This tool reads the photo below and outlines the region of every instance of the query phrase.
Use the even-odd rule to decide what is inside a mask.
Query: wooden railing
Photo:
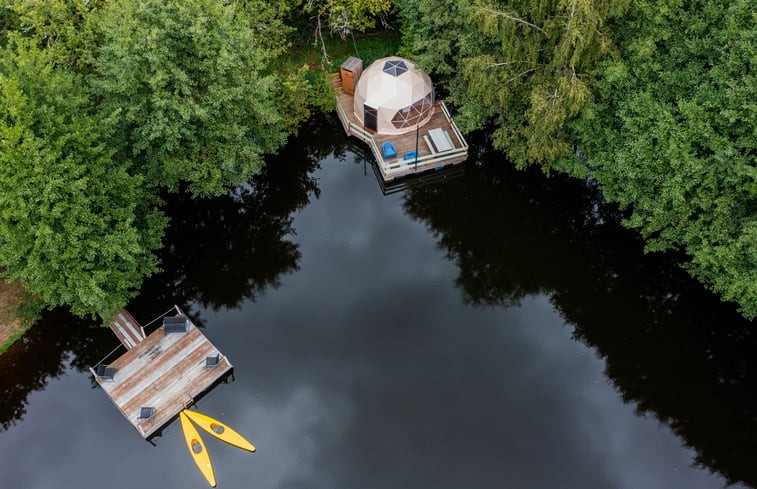
[[[440,102],[440,104],[446,117],[450,122],[450,124],[462,147],[463,147],[467,150],[469,146],[462,135],[450,114],[444,102]]]

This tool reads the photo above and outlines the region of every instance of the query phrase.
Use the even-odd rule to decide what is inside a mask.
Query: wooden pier
[[[415,131],[399,135],[380,134],[364,127],[354,114],[352,95],[341,92],[341,83],[337,76],[332,78],[332,84],[337,91],[336,102],[337,114],[347,135],[357,137],[368,144],[376,160],[378,168],[384,181],[388,182],[398,178],[430,170],[439,169],[464,162],[468,155],[468,144],[452,119],[444,103],[440,101],[435,101],[431,119]],[[437,148],[430,136],[434,134],[433,130],[439,130],[448,136],[451,148]],[[381,150],[382,144],[390,140],[396,149],[397,157],[385,159]],[[417,158],[406,160],[402,156],[417,149]]]
[[[101,363],[91,370],[96,380],[123,415],[144,438],[149,438],[175,417],[198,396],[231,371],[232,365],[184,314],[177,308],[177,315],[164,317],[163,325],[135,344],[121,338],[120,332],[116,334],[128,350],[110,364]],[[133,328],[142,331],[142,327],[129,316]]]
[[[143,328],[139,324],[124,308],[113,319],[110,324],[110,328],[128,351],[138,343],[145,339],[146,335]]]

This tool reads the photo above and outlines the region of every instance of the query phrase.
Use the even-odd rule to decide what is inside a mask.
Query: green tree
[[[294,5],[300,5],[303,11],[316,17],[317,27],[320,31],[322,22],[331,31],[344,38],[353,31],[364,31],[369,28],[375,27],[377,18],[381,19],[385,24],[387,15],[392,7],[392,0],[294,0]]]
[[[271,63],[279,53],[271,44],[268,23],[258,23],[235,2],[225,4],[215,0],[189,0],[182,2],[166,2],[159,0],[113,0],[103,11],[100,22],[104,42],[96,61],[97,75],[92,81],[93,94],[101,100],[101,106],[107,114],[118,111],[120,118],[114,144],[121,143],[123,157],[132,159],[148,184],[164,186],[175,192],[182,182],[188,182],[191,193],[201,196],[222,194],[229,186],[245,182],[259,169],[264,154],[275,151],[286,139],[286,131],[275,100],[276,78],[271,72]],[[256,9],[266,9],[265,2],[256,2]],[[266,21],[270,16],[260,10],[260,18]]]
[[[519,168],[536,162],[548,168],[559,157],[571,152],[571,142],[564,135],[564,124],[576,116],[589,97],[590,70],[597,61],[612,51],[612,45],[604,24],[610,14],[625,7],[625,0],[567,0],[540,2],[528,0],[493,1],[477,0],[398,0],[405,26],[404,53],[418,60],[421,66],[439,74],[460,112],[459,122],[465,131],[480,128],[490,120],[494,123],[492,141],[495,147],[505,152]]]
[[[38,47],[35,41],[11,35],[0,59],[0,265],[6,278],[21,280],[27,290],[49,306],[67,303],[77,315],[100,313],[108,317],[134,295],[143,277],[157,269],[151,250],[158,248],[165,220],[151,205],[151,198],[144,190],[141,177],[129,175],[127,164],[113,159],[113,151],[102,142],[112,137],[114,121],[89,115],[89,106],[83,81],[79,75],[54,66],[54,53]]]
[[[6,9],[16,17],[17,25],[16,29],[37,40],[40,45],[50,50],[57,64],[68,65],[85,70],[91,69],[93,50],[97,43],[94,15],[106,0],[8,0]]]
[[[601,64],[593,98],[570,128],[585,158],[571,160],[571,171],[597,179],[607,197],[633,210],[627,224],[640,230],[652,251],[678,249],[690,255],[689,271],[728,300],[737,301],[746,317],[757,317],[757,93],[755,78],[757,51],[754,3],[748,0],[701,0],[685,2],[678,0],[646,0],[634,2],[627,15],[614,19],[612,26],[620,55]]]
[[[0,7],[0,47],[5,47],[7,40],[8,33],[15,31],[18,27],[19,23],[17,14],[7,6],[3,7]]]

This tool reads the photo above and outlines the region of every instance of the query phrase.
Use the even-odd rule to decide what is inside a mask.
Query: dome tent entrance
[[[414,130],[430,120],[434,112],[434,92],[430,77],[421,71],[411,62],[399,57],[393,56],[377,60],[363,71],[355,89],[354,100],[354,115],[364,128],[375,131],[380,134],[402,134]]]

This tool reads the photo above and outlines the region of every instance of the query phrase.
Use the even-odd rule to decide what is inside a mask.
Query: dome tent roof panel
[[[406,72],[408,68],[403,60],[398,60],[392,59],[384,63],[383,72],[391,75],[396,77]]]
[[[368,81],[366,88],[366,103],[374,107],[399,108],[413,103],[417,95],[413,89],[413,84],[408,78],[400,77],[395,80],[388,81],[384,78],[394,78],[393,75],[382,74]]]

